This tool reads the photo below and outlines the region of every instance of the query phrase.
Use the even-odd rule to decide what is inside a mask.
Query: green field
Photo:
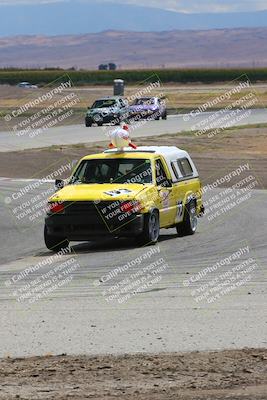
[[[263,81],[267,81],[267,68],[260,68],[258,69],[169,69],[147,70],[129,70],[107,71],[75,71],[53,70],[0,70],[0,84],[6,84],[15,85],[23,81],[28,81],[34,84],[43,85],[51,84],[54,81],[66,80],[66,75],[70,77],[74,85],[102,85],[111,84],[113,80],[119,78],[124,79],[127,84],[137,84],[146,81],[155,81],[155,77],[158,77],[162,83],[194,83],[198,82],[203,83],[226,82],[237,80],[244,81],[248,79],[252,82]]]

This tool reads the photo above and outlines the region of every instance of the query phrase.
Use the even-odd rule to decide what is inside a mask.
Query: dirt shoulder
[[[141,138],[135,141],[139,145],[172,145],[180,147],[189,151],[193,158],[199,170],[203,183],[208,184],[212,183],[219,177],[223,176],[236,168],[240,165],[249,164],[251,174],[257,178],[259,183],[258,188],[267,188],[267,127],[260,127],[258,128],[252,128],[234,129],[225,131],[223,135],[215,138],[201,137],[197,137],[189,133],[185,133],[173,135],[164,135],[156,138],[150,137]],[[74,163],[82,157],[89,154],[102,152],[107,146],[107,142],[100,142],[93,145],[89,144],[85,144],[69,146],[53,146],[49,148],[28,150],[16,152],[1,153],[0,162],[0,176],[14,178],[42,178],[47,176],[62,166],[70,162]],[[65,178],[69,175],[67,173],[61,177]]]
[[[176,399],[190,400],[195,399],[230,400],[245,399],[250,400],[267,399],[267,349],[245,349],[243,350],[232,350],[217,352],[202,352],[147,355],[99,356],[94,357],[66,355],[11,359],[7,358],[0,360],[0,399],[7,400],[17,398],[30,400],[35,399],[54,399],[58,400],[91,398],[96,399],[159,400]]]

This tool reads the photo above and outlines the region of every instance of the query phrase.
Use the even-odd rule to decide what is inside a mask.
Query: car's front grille
[[[77,201],[73,202],[64,202],[65,214],[67,216],[80,217],[84,217],[84,223],[88,223],[89,220],[91,224],[103,224],[115,226],[119,226],[135,217],[135,213],[127,213],[121,209],[121,204],[125,202],[117,201],[110,201],[92,202]]]
[[[65,214],[68,215],[80,214],[85,215],[94,214],[98,211],[97,210],[95,203],[93,202],[73,201],[75,202],[64,202]]]
[[[99,202],[87,201],[72,201],[64,202],[64,213],[53,214],[47,217],[47,222],[55,234],[70,237],[74,237],[79,240],[82,238],[100,234],[114,234],[117,232],[128,232],[131,227],[130,223],[134,222],[137,217],[137,211],[127,211],[129,210],[127,202],[123,201],[114,201],[103,201]]]

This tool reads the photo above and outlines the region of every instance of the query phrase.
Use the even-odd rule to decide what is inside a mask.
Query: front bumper
[[[149,111],[145,110],[142,110],[138,111],[130,111],[129,114],[129,118],[136,119],[152,119],[152,120],[156,118],[161,114],[159,110]]]
[[[61,238],[66,238],[69,240],[79,241],[88,240],[91,238],[108,237],[130,237],[137,236],[143,231],[144,221],[144,214],[133,214],[129,216],[120,215],[120,221],[116,215],[114,218],[106,219],[99,206],[93,205],[89,202],[77,202],[70,205],[65,214],[56,214],[48,215],[45,220],[48,234]]]
[[[88,122],[92,124],[94,123],[99,124],[99,123],[103,124],[103,123],[120,122],[122,118],[121,116],[112,114],[102,115],[98,114],[99,116],[100,117],[93,115],[87,115],[85,118],[86,122]]]

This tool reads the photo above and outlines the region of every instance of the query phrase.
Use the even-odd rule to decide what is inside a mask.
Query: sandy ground
[[[217,352],[201,352],[153,355],[133,355],[92,357],[63,355],[39,357],[24,359],[0,359],[0,399],[6,400],[18,398],[26,400],[41,399],[90,399],[165,400],[170,399],[181,400],[250,400],[267,399],[267,350],[255,349],[246,349]]]
[[[201,178],[204,184],[211,183],[215,180],[216,176],[222,176],[230,170],[233,170],[241,164],[248,162],[254,175],[258,178],[259,184],[259,188],[267,188],[267,171],[266,167],[267,159],[267,128],[255,128],[232,129],[225,132],[220,138],[212,139],[205,137],[196,137],[192,134],[163,135],[157,138],[157,145],[174,145],[183,148],[190,152],[199,170]],[[2,153],[0,160],[0,176],[14,178],[41,178],[46,176],[60,165],[64,165],[69,162],[74,162],[87,154],[98,153],[103,151],[107,147],[107,142],[100,142],[93,145],[55,146],[43,149],[37,149],[14,152]],[[137,145],[155,145],[155,139],[151,137],[136,139]]]

